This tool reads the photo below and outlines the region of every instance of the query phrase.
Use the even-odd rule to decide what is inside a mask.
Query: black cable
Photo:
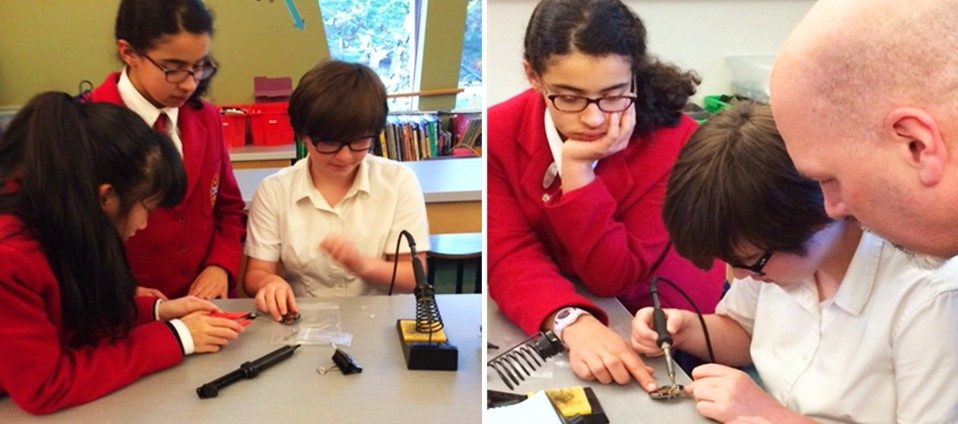
[[[391,280],[389,287],[388,293],[391,297],[393,291],[398,267],[399,250],[400,244],[403,236],[400,232],[400,234],[397,238],[395,252],[393,261],[394,263]]]
[[[654,276],[650,283],[650,293],[653,291],[657,291],[657,282],[660,280],[666,283],[676,290],[689,304],[693,308],[702,327],[706,344],[708,351],[710,362],[716,363],[713,349],[706,323],[705,323],[703,314],[700,311],[697,306],[683,290],[670,280],[664,277],[658,276]]]
[[[391,295],[393,291],[396,279],[399,255],[399,249],[402,238],[406,237],[410,250],[412,256],[414,257],[417,255],[416,244],[412,235],[407,230],[402,230],[397,238],[397,239],[394,257],[394,265],[390,284],[388,292],[388,295]]]

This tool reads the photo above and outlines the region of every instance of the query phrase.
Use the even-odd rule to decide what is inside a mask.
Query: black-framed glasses
[[[592,98],[584,96],[564,94],[549,94],[547,97],[556,109],[563,112],[580,112],[584,110],[591,104],[596,104],[599,109],[604,112],[611,113],[622,112],[626,110],[633,104],[637,97],[633,95],[627,95],[607,96],[596,98]]]
[[[633,94],[606,96],[594,98],[580,95],[551,93],[546,96],[558,111],[574,113],[583,111],[591,104],[595,103],[601,111],[608,113],[622,112],[628,109],[636,100],[637,96]],[[635,93],[635,80],[633,76],[630,88],[630,93]]]
[[[763,269],[768,262],[773,253],[773,250],[767,250],[751,265],[746,265],[735,262],[729,262],[729,265],[734,268],[744,269],[758,276],[765,276]]]
[[[174,83],[178,83],[184,81],[188,76],[192,76],[197,83],[211,77],[217,72],[217,68],[211,59],[207,59],[199,68],[195,69],[190,68],[178,69],[170,69],[160,64],[144,53],[138,51],[139,54],[144,57],[163,72],[167,82]]]
[[[344,146],[348,147],[351,152],[359,152],[368,151],[372,146],[373,141],[377,136],[365,136],[349,141],[330,141],[318,140],[311,136],[307,137],[314,146],[318,153],[329,154],[337,154]]]

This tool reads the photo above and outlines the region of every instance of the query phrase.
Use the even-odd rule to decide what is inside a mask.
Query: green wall
[[[0,16],[0,107],[20,106],[40,91],[55,90],[77,93],[80,80],[88,80],[97,86],[108,73],[122,67],[116,53],[113,27],[118,1],[98,0],[2,0]],[[252,80],[254,76],[292,77],[295,84],[303,73],[329,54],[317,0],[294,0],[298,10],[305,21],[305,30],[301,31],[295,28],[283,0],[205,0],[214,15],[214,36],[212,51],[220,65],[220,71],[215,78],[208,98],[218,104],[252,103]],[[428,2],[423,61],[422,89],[455,87],[457,83],[462,41],[466,0],[435,0]],[[454,105],[454,95],[423,101],[422,110],[447,109]]]

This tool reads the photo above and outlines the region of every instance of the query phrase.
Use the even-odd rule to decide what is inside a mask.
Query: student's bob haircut
[[[288,111],[292,128],[298,136],[309,136],[315,141],[331,141],[346,142],[365,137],[378,136],[385,126],[388,111],[385,87],[376,73],[365,65],[332,60],[328,60],[320,63],[303,75],[291,96]]]
[[[677,251],[700,268],[707,269],[715,258],[734,263],[744,262],[739,256],[743,245],[750,245],[760,250],[780,251],[805,255],[805,241],[831,221],[825,212],[822,193],[818,183],[800,176],[788,155],[768,105],[751,102],[738,102],[712,118],[695,132],[681,152],[668,181],[663,217]]]

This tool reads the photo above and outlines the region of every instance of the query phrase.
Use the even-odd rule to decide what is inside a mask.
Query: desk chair
[[[472,262],[475,266],[475,288],[474,293],[482,293],[481,277],[482,271],[482,233],[451,233],[449,234],[430,235],[431,250],[427,252],[427,260],[428,268],[427,279],[429,283],[435,287],[435,276],[437,268],[441,266],[455,264],[456,268],[455,293],[463,293],[464,268],[466,264]]]

